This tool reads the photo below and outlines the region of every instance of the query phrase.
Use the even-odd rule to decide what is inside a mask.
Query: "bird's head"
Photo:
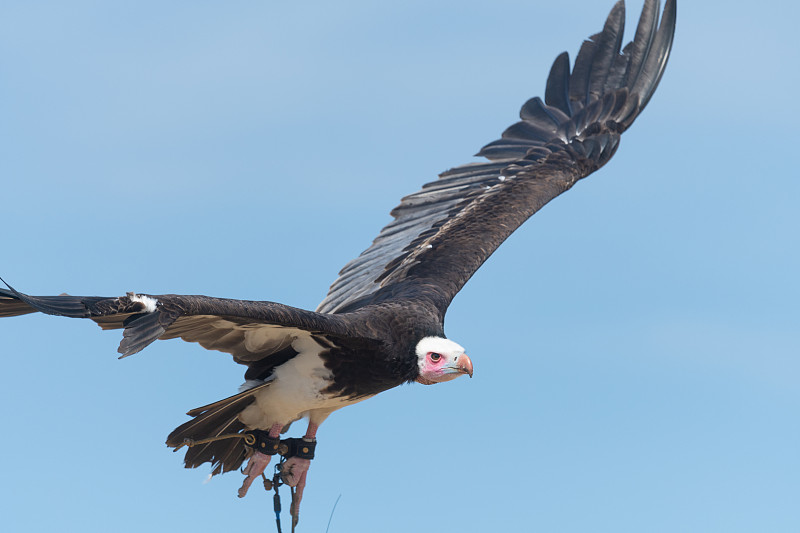
[[[441,337],[425,337],[419,341],[415,348],[418,363],[419,375],[415,380],[419,383],[429,385],[452,380],[466,373],[472,378],[473,366],[463,347],[448,339]]]

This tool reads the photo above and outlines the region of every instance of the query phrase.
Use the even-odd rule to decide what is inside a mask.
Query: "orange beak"
[[[473,364],[470,358],[465,354],[458,357],[456,367],[459,372],[466,374],[468,374],[471,379],[473,375]]]

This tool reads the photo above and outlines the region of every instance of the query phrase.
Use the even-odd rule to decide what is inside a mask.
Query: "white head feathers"
[[[459,355],[464,353],[465,349],[458,344],[448,339],[441,337],[434,337],[432,336],[421,339],[416,346],[416,354],[419,360],[423,360],[429,352],[452,355]]]

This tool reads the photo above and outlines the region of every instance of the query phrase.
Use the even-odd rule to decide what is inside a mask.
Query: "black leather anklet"
[[[254,450],[266,455],[276,455],[279,451],[281,441],[280,437],[270,437],[268,431],[262,430],[252,430],[245,433],[253,436],[255,440],[254,444],[250,445]]]
[[[316,440],[307,440],[303,438],[288,438],[281,441],[281,444],[285,444],[287,447],[287,452],[281,454],[287,459],[292,457],[296,457],[309,460],[314,459],[316,443]]]

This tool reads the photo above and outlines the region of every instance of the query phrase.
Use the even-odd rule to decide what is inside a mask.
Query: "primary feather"
[[[531,98],[520,110],[520,119],[479,152],[487,161],[454,167],[406,198],[391,212],[394,220],[383,229],[370,247],[344,267],[315,313],[272,302],[234,300],[201,296],[128,294],[118,297],[30,296],[9,288],[0,290],[0,317],[37,312],[93,320],[104,329],[123,329],[119,351],[123,357],[136,353],[158,339],[180,339],[232,355],[234,362],[247,366],[242,392],[188,412],[192,419],[179,426],[167,437],[168,446],[179,447],[186,441],[255,429],[286,428],[298,418],[309,417],[309,433],[335,410],[406,382],[438,383],[472,371],[472,363],[461,346],[444,338],[443,317],[454,296],[490,255],[518,227],[545,204],[606,163],[615,153],[621,136],[648,103],[663,74],[672,43],[676,16],[675,0],[668,0],[659,23],[659,0],[646,0],[633,41],[621,49],[625,12],[622,0],[613,7],[602,31],[583,43],[571,71],[567,53],[557,56],[547,79],[544,98]],[[188,450],[184,461],[188,468],[211,462],[214,474],[238,468],[250,453],[239,439],[205,443]]]
[[[607,162],[616,150],[620,137],[648,103],[662,76],[671,47],[676,17],[675,1],[668,0],[659,26],[658,22],[659,0],[646,0],[634,40],[620,53],[625,17],[624,2],[620,1],[613,7],[602,32],[584,42],[570,74],[568,53],[557,56],[547,80],[544,103],[538,96],[525,103],[520,112],[521,121],[509,127],[498,140],[485,145],[478,154],[493,162],[462,165],[441,174],[438,180],[428,183],[419,191],[404,198],[391,213],[395,219],[383,229],[370,247],[344,267],[317,310],[321,312],[342,312],[401,294],[407,297],[415,292],[406,289],[422,286],[422,280],[443,312],[457,291],[511,232],[543,205]],[[460,247],[469,246],[469,269],[447,268],[454,256],[462,255],[455,246],[440,246],[457,240]],[[518,186],[520,181],[541,183]]]

